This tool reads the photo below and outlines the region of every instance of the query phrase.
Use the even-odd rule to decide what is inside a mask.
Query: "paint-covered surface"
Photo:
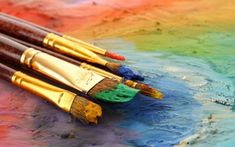
[[[87,126],[74,121],[66,114],[38,98],[3,81],[0,82],[1,91],[0,96],[0,144],[8,146],[82,146],[119,146],[171,146],[177,144],[184,145],[188,143],[195,146],[234,146],[235,126],[235,114],[231,108],[235,97],[235,51],[234,47],[235,37],[235,9],[234,0],[216,0],[212,1],[202,0],[195,1],[191,0],[127,0],[93,0],[55,1],[51,0],[33,1],[29,0],[18,2],[1,0],[0,5],[1,11],[32,21],[39,24],[91,42],[100,46],[125,55],[127,59],[126,64],[144,75],[147,83],[162,90],[166,95],[164,100],[159,101],[139,95],[134,101],[126,104],[112,105],[104,103],[104,116],[98,126]],[[213,101],[219,101],[229,106],[219,105]]]

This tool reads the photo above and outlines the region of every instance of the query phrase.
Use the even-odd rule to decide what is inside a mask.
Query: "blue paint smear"
[[[180,140],[190,133],[194,132],[197,122],[197,116],[194,114],[200,106],[192,97],[190,93],[191,90],[183,84],[178,82],[166,79],[164,80],[159,80],[158,83],[163,83],[167,87],[172,87],[173,90],[168,91],[163,90],[166,96],[164,100],[160,101],[155,100],[144,96],[140,96],[128,104],[124,104],[119,106],[112,106],[112,108],[117,110],[122,111],[123,118],[118,125],[118,127],[133,131],[137,133],[137,138],[133,138],[129,140],[127,140],[128,144],[138,146],[171,146],[178,143]]]
[[[120,49],[122,54],[127,55],[128,62],[129,66],[138,71],[142,73],[145,77],[145,82],[152,86],[157,88],[165,94],[165,98],[161,101],[157,100],[144,96],[139,96],[135,99],[129,103],[117,105],[105,105],[106,112],[112,110],[119,112],[122,117],[121,118],[116,126],[116,127],[130,131],[136,132],[136,137],[131,137],[123,140],[124,143],[131,146],[172,146],[179,143],[180,140],[193,133],[197,130],[199,124],[201,119],[201,115],[198,115],[201,105],[193,97],[194,90],[187,84],[183,81],[167,73],[163,73],[161,70],[163,64],[164,66],[165,59],[156,59],[154,56],[158,56],[164,58],[165,54],[153,53],[136,53],[131,44],[125,44],[124,47],[126,49]],[[110,40],[100,40],[98,41],[104,43],[106,46],[106,49],[109,43],[113,46],[116,44],[124,44],[122,43],[118,43],[118,39],[114,40]],[[118,49],[123,46],[118,45]],[[137,58],[141,56],[141,59]],[[166,59],[168,61],[170,59]]]
[[[48,142],[48,146],[100,146],[105,147],[116,146],[120,147],[125,146],[144,146],[165,147],[172,146],[179,143],[186,138],[195,134],[199,134],[198,137],[187,142],[191,145],[198,146],[211,146],[230,145],[234,143],[232,140],[235,136],[235,129],[234,125],[235,121],[235,113],[228,107],[211,102],[214,99],[234,99],[234,88],[232,82],[214,71],[211,67],[209,63],[203,60],[191,57],[179,56],[173,54],[157,52],[138,52],[133,44],[129,43],[117,38],[99,40],[96,42],[99,46],[111,49],[114,51],[127,56],[127,60],[125,64],[145,77],[145,83],[157,88],[165,94],[165,98],[160,101],[139,94],[133,101],[123,104],[113,104],[100,102],[103,108],[103,116],[98,126],[93,126],[83,125],[75,121],[68,121],[68,115],[60,110],[43,103],[38,105],[38,110],[40,115],[34,118],[35,122],[35,127],[40,131],[35,136],[35,140]],[[73,132],[75,137],[70,139],[59,139],[62,133]],[[210,116],[217,118],[214,122],[209,120]],[[117,48],[120,50],[113,50]],[[224,141],[229,138],[230,140]],[[47,137],[44,137],[46,133]]]
[[[212,63],[202,59],[187,56],[181,56],[169,53],[159,52],[140,52],[136,51],[134,44],[116,38],[114,39],[99,40],[101,46],[103,45],[107,48],[120,49],[119,53],[127,56],[127,65],[143,74],[148,84],[161,90],[167,95],[163,101],[152,101],[152,102],[145,100],[138,102],[133,101],[132,105],[128,105],[128,109],[132,108],[124,120],[121,120],[118,127],[137,132],[136,138],[128,139],[124,140],[132,146],[172,146],[179,143],[188,144],[192,146],[214,146],[235,145],[233,139],[235,136],[234,130],[235,114],[230,106],[234,106],[235,92],[234,80],[231,76],[228,78],[222,74],[214,70]],[[229,105],[217,105],[218,101],[227,103]],[[137,105],[141,105],[141,108],[134,109]],[[148,103],[143,103],[147,101]]]

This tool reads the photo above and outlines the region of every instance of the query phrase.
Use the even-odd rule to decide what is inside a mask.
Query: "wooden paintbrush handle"
[[[9,15],[5,13],[0,12],[0,15],[13,19],[17,21],[20,21],[21,22],[35,27],[45,31],[49,33],[53,33],[59,36],[63,36],[64,35],[60,33],[50,29],[36,24],[20,18],[10,15]]]
[[[0,57],[1,61],[7,62],[7,63],[16,65],[20,64],[20,60],[22,55],[27,48],[27,47],[16,42],[2,36],[0,36]]]
[[[41,51],[56,57],[71,63],[79,66],[81,65],[81,61],[80,63],[79,61],[68,57],[58,53],[54,52],[38,46],[32,44],[16,38],[0,33],[0,37],[1,36],[8,38],[21,44],[28,47],[33,48],[37,50]]]
[[[29,42],[33,44],[41,46],[43,45],[43,41],[47,34],[47,32],[32,26],[19,21],[13,19],[5,16],[4,15],[0,15],[0,32],[19,39],[24,41]]]
[[[11,82],[11,79],[13,75],[15,72],[15,70],[11,68],[10,68],[2,63],[0,63],[0,72],[1,70],[0,74],[0,78],[8,81]]]

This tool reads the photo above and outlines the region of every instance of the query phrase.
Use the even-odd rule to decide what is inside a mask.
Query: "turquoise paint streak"
[[[177,53],[179,50],[171,52],[162,50],[145,52],[136,50],[135,43],[126,42],[120,39],[107,39],[95,41],[98,45],[115,50],[117,48],[119,53],[127,55],[127,64],[131,67],[143,73],[147,79],[146,82],[160,89],[166,94],[166,98],[162,101],[148,101],[145,106],[140,98],[140,102],[134,102],[131,104],[127,104],[128,108],[132,108],[133,112],[128,112],[128,117],[120,122],[119,127],[136,132],[140,135],[135,139],[126,140],[126,142],[132,145],[143,146],[143,145],[152,146],[173,146],[188,137],[196,134],[197,138],[193,138],[189,140],[189,144],[196,146],[202,146],[215,145],[219,146],[223,144],[234,144],[233,139],[235,136],[235,129],[234,125],[235,121],[235,113],[230,109],[233,103],[235,86],[233,77],[234,73],[234,64],[230,61],[235,61],[233,53],[233,44],[234,38],[224,37],[229,35],[217,33],[210,33],[204,38],[205,42],[200,46],[207,46],[203,52],[200,47],[196,53],[182,52]],[[221,105],[213,102],[214,100],[227,101],[229,106]],[[127,110],[122,107],[122,111]],[[221,40],[216,42],[219,38]],[[209,40],[211,42],[205,43]],[[141,107],[136,106],[141,105]]]

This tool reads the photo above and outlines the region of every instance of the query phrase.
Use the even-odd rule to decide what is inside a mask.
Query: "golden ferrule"
[[[93,71],[98,74],[105,77],[116,80],[120,82],[124,81],[122,80],[124,79],[119,76],[115,75],[111,73],[96,67],[90,65],[85,63],[83,63],[79,66],[85,69]]]
[[[85,93],[88,93],[90,89],[91,89],[98,83],[104,79],[105,78],[101,76],[90,71],[84,69],[80,67],[65,61],[50,55],[36,50],[31,48],[30,48],[25,51],[21,57],[21,63],[38,72],[64,84]]]
[[[28,50],[27,48],[21,56],[20,62],[25,65],[29,67],[30,69],[31,67],[31,63],[36,55],[39,53],[41,53],[41,51],[36,50],[32,48],[28,48]]]
[[[25,74],[21,72],[18,71],[14,73],[14,74],[12,77],[12,83],[17,86],[22,88],[39,96],[52,103],[56,105],[62,109],[67,112],[70,112],[71,107],[74,99],[76,96],[76,95],[70,92],[60,88],[54,86],[42,81]]]
[[[60,59],[45,53],[36,50],[32,48],[28,48],[23,54],[21,59],[21,63],[38,72],[49,77],[62,83],[66,85],[76,89],[82,92],[87,93],[91,89],[98,83],[104,79],[105,78],[99,75],[98,75],[93,72],[86,70],[80,67]]]
[[[44,46],[45,46],[52,49],[53,50],[57,51],[58,52],[66,54],[74,57],[78,57],[79,59],[83,59],[87,61],[88,60],[89,62],[89,57],[88,57],[84,55],[79,52],[77,52],[63,45],[65,44],[65,45],[69,45],[68,43],[66,44],[65,41],[60,38],[62,37],[52,34],[53,33],[49,33],[44,39],[43,42]],[[63,43],[58,43],[58,42],[62,42]]]
[[[95,46],[91,44],[78,39],[70,36],[64,35],[63,34],[63,38],[65,38],[76,43],[89,50],[99,54],[104,55],[106,54],[106,50],[99,47]]]
[[[46,37],[44,38],[43,42],[44,46],[48,47],[57,51],[71,56],[76,57],[80,59],[87,60],[90,62],[98,63],[104,65],[108,64],[107,63],[107,61],[103,59],[91,51],[83,47],[77,43],[64,38],[59,36],[52,33],[48,33]]]

